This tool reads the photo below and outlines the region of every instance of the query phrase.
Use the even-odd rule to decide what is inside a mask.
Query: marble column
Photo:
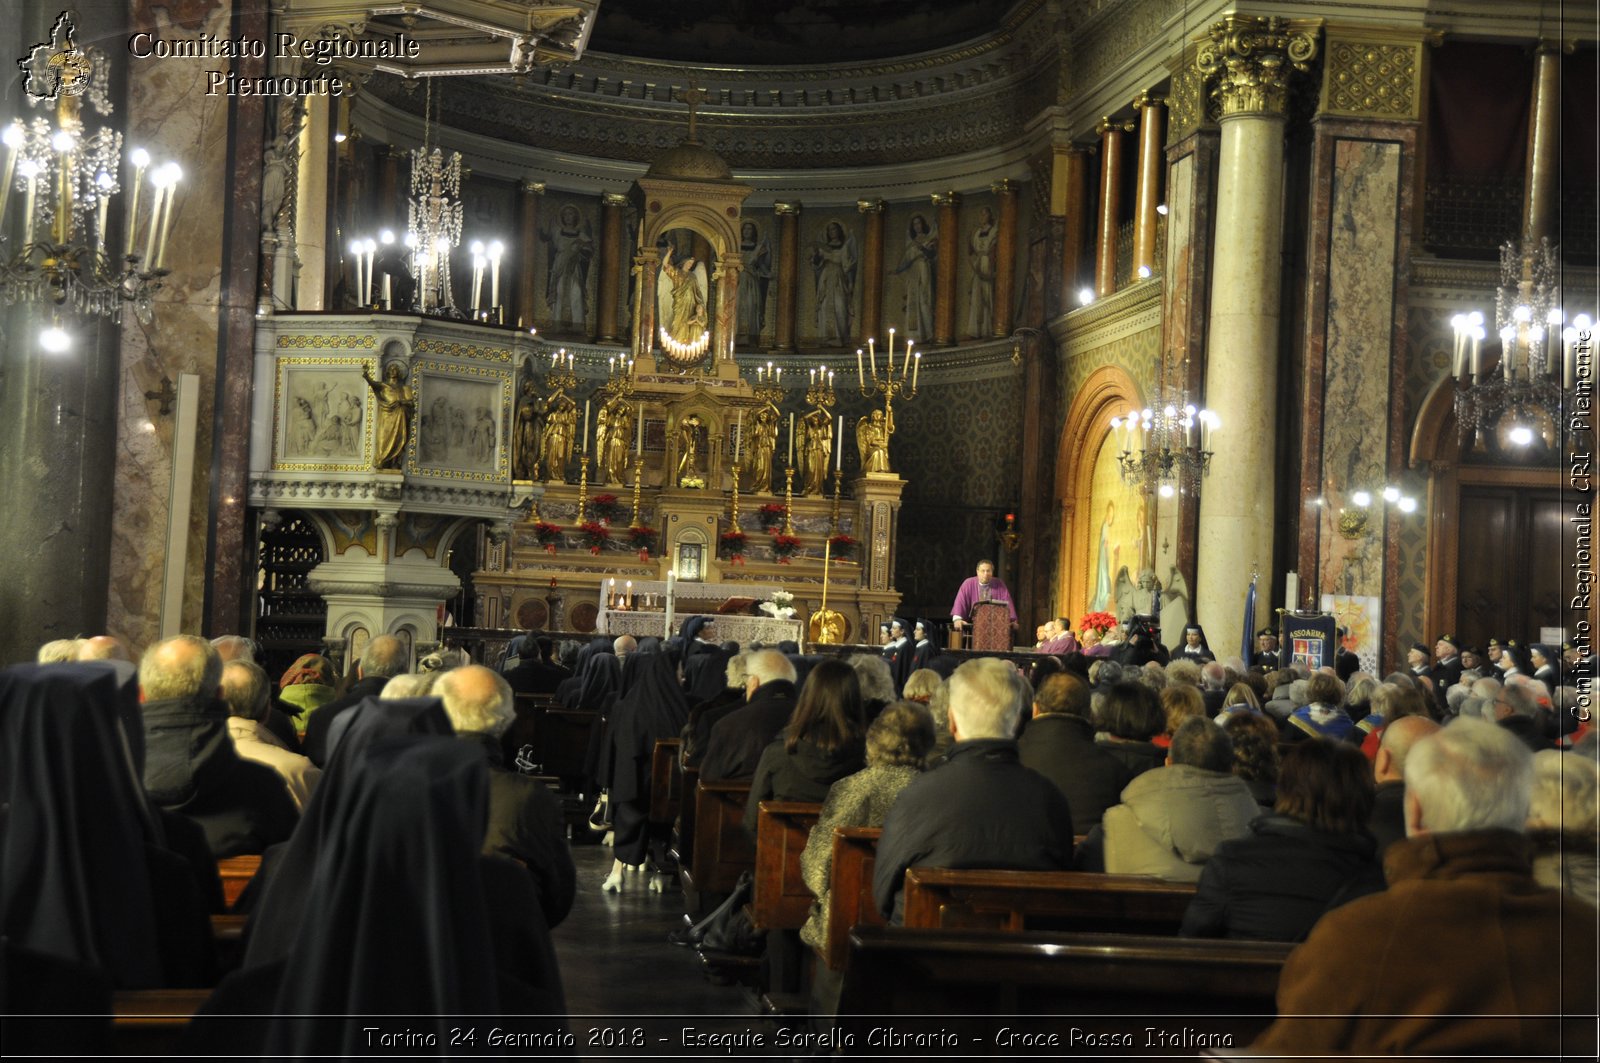
[[[1019,217],[1019,189],[1014,181],[1003,179],[991,185],[991,191],[997,196],[999,207],[999,228],[993,299],[993,335],[999,338],[1010,335],[1014,327],[1016,267]]]
[[[601,247],[598,292],[598,339],[602,342],[614,342],[620,339],[617,313],[620,280],[631,250],[622,246],[623,212],[627,204],[627,196],[615,193],[607,193],[602,198],[601,221]]]
[[[634,358],[641,361],[651,356],[655,344],[657,301],[657,281],[660,269],[659,251],[652,246],[639,248],[634,257],[633,274],[635,278],[635,292],[632,318],[634,325],[633,346]]]
[[[1079,291],[1083,284],[1084,251],[1092,209],[1088,195],[1089,149],[1074,144],[1058,149],[1057,162],[1063,187],[1062,213],[1064,220],[1062,255],[1061,305],[1065,308],[1077,307]]]
[[[1158,218],[1157,207],[1162,201],[1162,160],[1164,97],[1142,92],[1133,104],[1139,115],[1139,143],[1134,240],[1132,263],[1134,278],[1146,277],[1155,272],[1158,264],[1155,260]]]
[[[799,242],[798,221],[801,205],[797,202],[780,202],[773,205],[778,218],[779,240],[775,346],[778,350],[789,352],[796,350],[796,332],[799,279]]]
[[[295,309],[302,311],[319,311],[328,308],[327,294],[329,279],[327,270],[328,246],[329,170],[332,145],[328,96],[309,95],[303,98],[305,111],[301,127],[295,227],[298,266]]]
[[[1116,269],[1118,248],[1118,228],[1121,204],[1122,162],[1122,142],[1124,134],[1133,128],[1131,124],[1113,121],[1109,116],[1104,116],[1094,130],[1101,139],[1101,175],[1097,216],[1098,220],[1096,247],[1095,292],[1101,298],[1114,294],[1117,289]]]
[[[712,321],[712,349],[714,362],[735,363],[736,328],[739,279],[743,266],[742,254],[737,250],[730,250],[719,257],[712,279],[715,296],[714,315]]]
[[[1052,603],[1053,565],[1048,562],[1046,528],[1055,479],[1055,445],[1057,398],[1055,355],[1049,333],[1028,328],[1019,336],[1024,386],[1021,407],[1021,465],[1023,472],[1018,512],[1021,546],[1018,567],[1021,577],[1016,588],[1020,616],[1040,616]]]
[[[1542,41],[1537,49],[1533,97],[1531,102],[1525,182],[1525,205],[1523,223],[1524,248],[1534,248],[1542,238],[1557,238],[1553,220],[1559,211],[1558,192],[1560,153],[1561,60],[1558,43]]]
[[[534,264],[538,246],[537,233],[540,200],[547,186],[542,182],[525,181],[520,183],[518,191],[518,238],[516,246],[517,275],[515,312],[517,327],[522,328],[535,328],[538,320],[538,308]]]
[[[935,328],[934,342],[943,345],[955,343],[957,300],[957,263],[960,252],[959,211],[960,196],[953,191],[932,196],[932,202],[938,213],[938,257],[935,284],[934,324]]]
[[[1213,91],[1221,102],[1221,136],[1204,401],[1220,418],[1220,430],[1213,435],[1214,469],[1227,471],[1203,487],[1199,528],[1196,603],[1198,619],[1228,643],[1242,631],[1244,598],[1253,572],[1260,572],[1271,587],[1276,509],[1275,478],[1278,457],[1275,424],[1280,324],[1284,138],[1290,72],[1304,69],[1316,53],[1316,25],[1270,17],[1229,16],[1213,26],[1199,53],[1199,68],[1216,82]]]
[[[862,199],[857,202],[858,211],[864,215],[865,227],[861,268],[863,296],[859,343],[865,344],[868,338],[877,336],[882,329],[883,307],[885,207],[883,199]]]

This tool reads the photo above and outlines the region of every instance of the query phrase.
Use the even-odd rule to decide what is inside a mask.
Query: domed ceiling
[[[881,60],[947,47],[995,30],[1015,3],[1011,0],[603,0],[588,44],[591,50],[635,57],[721,65],[812,64]]]

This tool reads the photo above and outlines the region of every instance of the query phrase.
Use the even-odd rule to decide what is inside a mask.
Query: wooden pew
[[[648,820],[653,825],[670,826],[677,820],[682,804],[682,774],[679,766],[682,740],[678,738],[657,739],[652,755]]]
[[[827,941],[820,958],[830,970],[842,971],[848,954],[850,932],[858,926],[875,927],[884,925],[885,920],[876,907],[873,897],[873,880],[876,846],[881,835],[881,828],[837,827],[833,830],[832,860],[830,864]]]
[[[699,769],[695,767],[682,767],[680,771],[681,798],[673,843],[673,855],[679,868],[686,869],[691,867],[694,845],[694,833],[699,776]]]
[[[804,925],[815,897],[802,881],[800,858],[821,810],[820,803],[761,801],[759,807],[752,913],[754,926],[760,930],[799,929]]]
[[[698,782],[695,807],[694,847],[690,867],[690,887],[697,893],[729,893],[734,889],[741,872],[754,870],[755,845],[742,827],[750,782],[744,781]]]
[[[893,1015],[931,1016],[915,1028],[944,1029],[962,1036],[963,1048],[982,1035],[987,1050],[1000,1027],[1068,1034],[1068,1030],[1132,1033],[1136,1047],[1147,1048],[1145,1027],[1231,1034],[1234,1048],[1244,1046],[1273,1019],[1278,973],[1293,944],[1097,934],[1020,933],[997,936],[990,930],[932,930],[901,927],[863,928],[852,932],[840,1003],[840,1023],[863,1043],[868,1030]],[[1072,1023],[1032,1020],[1038,1015],[1074,1016]],[[1206,1042],[1192,1041],[1180,1047],[1200,1047]]]
[[[243,933],[247,917],[240,915],[211,915],[210,920],[212,936],[220,973],[226,974],[242,966],[244,948]]]
[[[584,787],[586,762],[593,729],[599,722],[599,714],[593,711],[565,709],[551,704],[539,714],[534,742],[536,762],[543,766],[542,774],[559,777],[564,789],[576,791]]]
[[[229,911],[258,871],[262,860],[260,854],[253,854],[226,858],[218,861],[217,868],[222,885],[225,905]]]
[[[118,1055],[164,1057],[173,1057],[179,1040],[194,1014],[211,995],[211,989],[157,989],[153,990],[117,990],[112,995],[112,1037]]]
[[[501,739],[506,766],[512,765],[518,750],[524,745],[537,745],[540,719],[544,712],[556,703],[552,694],[531,694],[517,693],[514,697],[514,718]]]
[[[1011,932],[1042,930],[1137,934],[1176,934],[1197,887],[1191,883],[1175,883],[1151,877],[1065,871],[1026,871],[913,867],[905,872],[904,924],[908,927],[939,929],[985,929]]]

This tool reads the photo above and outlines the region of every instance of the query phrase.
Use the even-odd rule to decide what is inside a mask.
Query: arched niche
[[[1090,597],[1095,519],[1091,509],[1094,468],[1101,449],[1110,432],[1110,419],[1144,405],[1138,385],[1126,371],[1112,364],[1093,371],[1076,392],[1057,443],[1055,496],[1060,507],[1058,574],[1052,613],[1076,619],[1085,611]]]
[[[676,229],[689,229],[705,239],[715,255],[715,269],[709,277],[707,298],[711,337],[709,356],[714,373],[732,364],[734,342],[737,331],[737,288],[743,265],[739,239],[742,204],[752,189],[729,179],[708,175],[726,164],[709,165],[695,149],[688,157],[684,171],[705,170],[692,176],[674,176],[668,167],[653,170],[638,179],[634,197],[641,221],[634,265],[640,282],[635,285],[632,340],[634,355],[646,369],[656,364],[658,316],[657,301],[662,259],[657,245],[664,235]]]

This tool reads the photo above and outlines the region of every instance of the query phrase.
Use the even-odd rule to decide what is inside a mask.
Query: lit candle
[[[912,358],[912,353],[913,341],[908,339],[906,345],[901,368],[901,378],[904,380]]]
[[[920,372],[920,360],[922,356],[921,352],[917,352],[915,356],[912,378],[911,388],[913,393],[917,391],[917,384]]]
[[[148,154],[143,148],[136,148],[129,154],[135,168],[134,176],[131,187],[130,204],[126,223],[124,257],[131,256],[137,225],[139,194],[145,170],[150,160]],[[6,184],[10,184],[9,179]]]
[[[365,243],[366,279],[365,283],[363,305],[370,306],[372,302],[372,286],[375,261],[376,243],[373,239],[368,238]]]
[[[869,363],[872,369],[873,376],[876,380],[875,342],[875,337],[869,338],[868,347]]]
[[[38,164],[33,159],[25,159],[21,165],[20,170],[27,179],[27,187],[25,200],[24,247],[32,244],[33,236],[37,178],[39,170]]]
[[[485,263],[484,246],[481,241],[474,241],[470,247],[473,269],[471,289],[471,309],[475,315],[480,307],[482,283]]]
[[[591,400],[586,399],[585,403],[584,412],[583,433],[580,442],[580,453],[587,448],[587,444],[589,432]]]
[[[893,359],[895,330],[892,326],[888,331],[887,370],[892,374],[894,364]]]
[[[159,268],[164,268],[166,250],[172,214],[176,197],[176,187],[182,175],[181,169],[176,162],[168,162],[164,168],[168,174],[166,191],[161,218],[161,231],[156,254],[156,263]]]
[[[163,202],[167,194],[164,178],[165,167],[162,167],[150,176],[155,190],[155,196],[150,216],[150,221],[147,232],[144,253],[145,268],[152,271],[155,267],[154,255],[159,219]]]
[[[809,375],[809,386],[815,386],[816,382],[816,368],[812,368],[808,371]],[[858,372],[861,353],[861,351],[858,347]]]
[[[638,414],[636,428],[636,456],[642,456],[642,442],[644,419],[644,408],[642,402],[638,405]]]
[[[386,272],[383,284],[383,303],[386,310],[392,309],[392,275]]]
[[[97,257],[104,254],[106,243],[107,212],[109,207],[110,191],[113,183],[111,177],[102,171],[97,177],[96,184],[98,195],[97,207],[96,248]],[[3,216],[3,210],[0,210],[0,216]]]
[[[858,372],[858,381],[864,388],[865,382],[865,378],[862,359],[863,353],[862,349],[857,348]]]
[[[1514,373],[1514,355],[1516,347],[1517,331],[1516,326],[1509,325],[1501,331],[1502,346],[1501,365],[1505,381],[1512,382]]]
[[[792,411],[789,416],[789,438],[788,465],[792,467],[794,464],[795,440],[795,415]]]
[[[491,271],[491,297],[490,304],[491,308],[500,306],[499,293],[500,262],[504,251],[504,245],[498,241],[494,241],[489,244],[488,253]]]
[[[838,423],[836,437],[837,446],[836,455],[836,472],[842,471],[843,439],[843,425],[844,419],[841,414],[838,418]]]
[[[737,412],[735,435],[735,464],[739,463],[742,446],[742,409]]]

